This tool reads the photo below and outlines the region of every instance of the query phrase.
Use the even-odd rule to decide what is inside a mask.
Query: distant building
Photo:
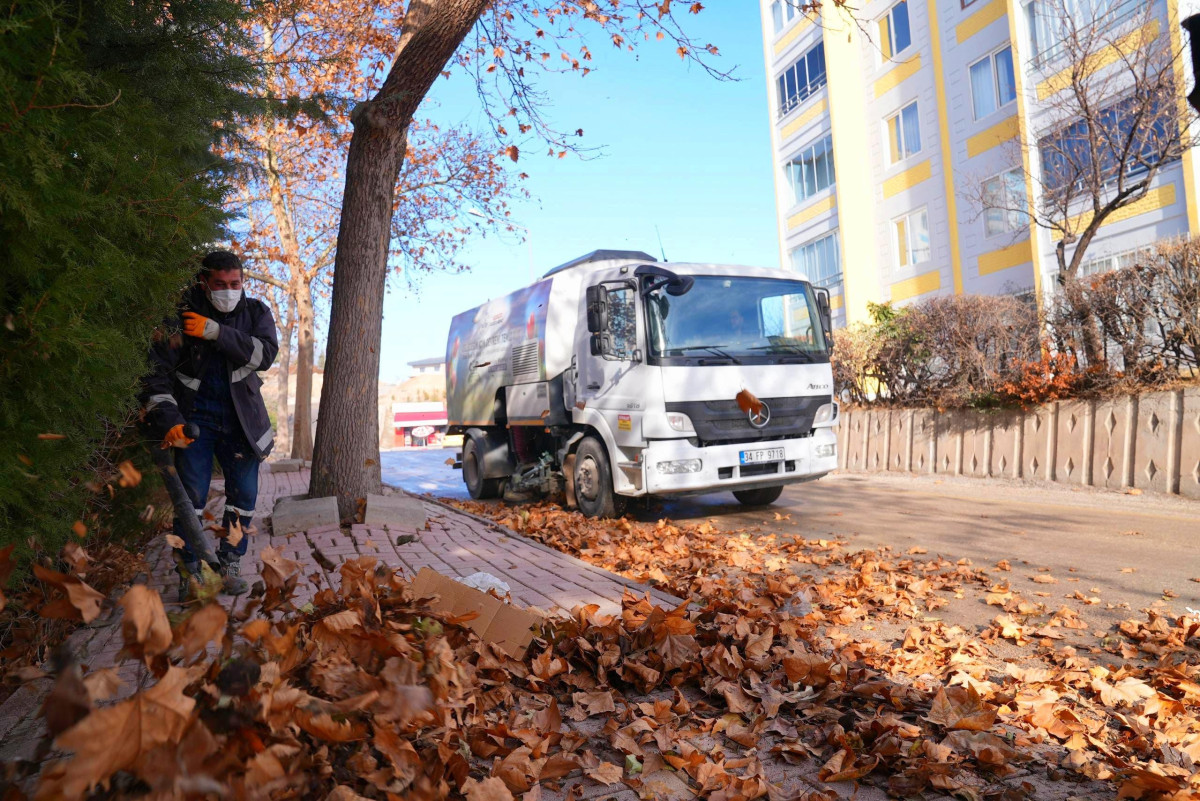
[[[444,374],[444,369],[445,361],[443,357],[434,357],[419,360],[407,363],[413,370],[413,375],[421,375]]]
[[[868,302],[904,303],[941,295],[1053,292],[1058,276],[1054,237],[1015,209],[1037,203],[1016,142],[1035,154],[1048,129],[1047,104],[1069,84],[1070,65],[1061,60],[1061,31],[1046,10],[1055,0],[869,0],[853,4],[854,23],[836,17],[835,3],[825,0],[819,21],[799,10],[811,4],[797,0],[759,0],[762,19],[781,262],[830,290],[836,326],[866,319]],[[1180,161],[1163,166],[1146,198],[1116,214],[1087,250],[1083,275],[1123,266],[1130,254],[1164,237],[1200,232],[1199,163],[1189,151]],[[1066,8],[1095,14],[1112,42],[1133,34],[1146,0],[1066,0]],[[1143,28],[1149,38],[1170,37],[1178,52],[1179,19],[1197,10],[1195,0],[1150,0],[1153,17]],[[973,195],[1005,198],[996,208],[972,208]],[[1027,169],[1043,171],[1035,158]],[[1179,80],[1180,101],[1188,86]]]
[[[408,447],[422,447],[439,445],[444,437],[448,423],[446,408],[444,401],[432,402],[397,402],[392,405],[396,444]]]

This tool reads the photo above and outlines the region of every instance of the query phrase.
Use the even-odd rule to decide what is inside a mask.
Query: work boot
[[[179,589],[178,600],[180,604],[185,603],[191,598],[193,590],[192,587],[193,578],[199,576],[200,572],[200,565],[198,561],[196,562],[188,562],[180,564],[177,568],[179,576]]]
[[[219,559],[221,563],[223,580],[222,594],[237,596],[247,593],[250,585],[240,576],[240,556],[219,554]]]

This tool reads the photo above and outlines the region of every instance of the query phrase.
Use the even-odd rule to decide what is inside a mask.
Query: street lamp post
[[[523,231],[525,235],[525,240],[527,247],[529,279],[531,283],[535,280],[535,275],[531,236],[529,229],[523,226],[508,221],[504,221],[507,226]],[[490,224],[496,221],[478,209],[472,208],[467,210],[467,214],[487,220]]]

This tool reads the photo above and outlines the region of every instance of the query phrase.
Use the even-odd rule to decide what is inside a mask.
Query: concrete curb
[[[430,496],[416,496],[392,485],[386,485],[397,491],[437,506],[453,515],[460,515],[484,525],[497,532],[510,537],[518,537],[524,542],[542,551],[564,557],[576,566],[592,574],[598,575],[621,584],[640,596],[649,591],[651,598],[674,608],[686,602],[661,590],[595,566],[572,555],[552,548],[485,518],[456,508]],[[691,604],[690,598],[686,603]]]

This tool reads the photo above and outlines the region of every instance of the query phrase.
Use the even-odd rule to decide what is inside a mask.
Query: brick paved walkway
[[[286,556],[304,564],[303,576],[316,576],[320,586],[302,580],[295,601],[299,607],[323,587],[338,587],[337,566],[347,558],[370,555],[412,577],[424,566],[460,578],[481,571],[497,576],[509,585],[513,602],[551,613],[567,613],[579,603],[596,603],[607,613],[618,612],[626,588],[640,595],[648,588],[516,535],[489,522],[434,503],[425,502],[429,530],[356,524],[347,533],[333,526],[281,537],[271,533],[269,513],[278,498],[307,493],[308,472],[273,473],[266,470],[261,473],[256,528],[249,546],[245,573],[257,573],[257,554],[267,545],[278,547]],[[44,728],[37,712],[52,683],[49,678],[26,683],[0,706],[0,762],[32,758]],[[76,630],[67,640],[67,648],[89,671],[119,664],[116,658],[123,644],[120,628],[121,609],[110,603],[120,596],[118,591],[97,620]],[[161,536],[146,547],[147,572],[136,579],[159,590],[171,611],[176,594],[177,579],[170,550]],[[117,667],[123,683],[116,699],[127,697],[154,680],[140,663],[126,660]],[[651,589],[651,599],[664,606],[677,606],[679,599]],[[313,553],[317,548],[334,568],[325,571]],[[223,498],[211,498],[209,508],[223,507]],[[221,492],[223,482],[214,482],[214,491]]]

